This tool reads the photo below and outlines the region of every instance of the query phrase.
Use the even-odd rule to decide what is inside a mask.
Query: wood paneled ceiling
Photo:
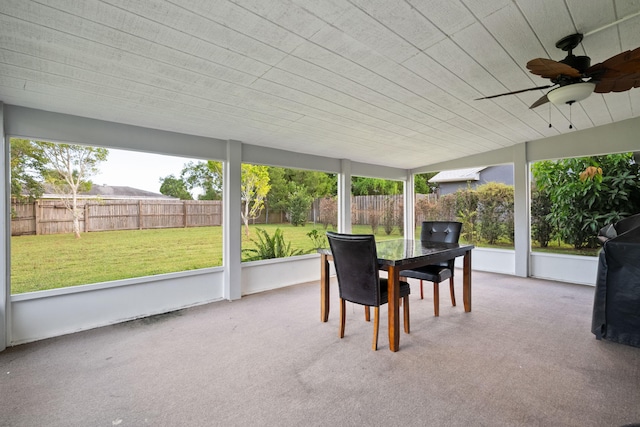
[[[0,101],[9,104],[191,134],[238,140],[251,144],[408,169],[498,149],[520,143],[640,116],[640,87],[624,93],[595,94],[572,107],[547,104],[532,110],[528,107],[545,93],[541,90],[476,102],[474,98],[547,84],[547,80],[529,73],[524,64],[536,57],[561,60],[567,54],[554,46],[558,39],[578,31],[587,34],[574,54],[588,54],[594,64],[640,44],[640,0],[236,0],[153,1],[149,0],[1,0],[0,5]]]

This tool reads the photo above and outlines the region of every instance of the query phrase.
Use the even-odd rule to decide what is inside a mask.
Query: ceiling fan
[[[526,65],[530,72],[550,80],[552,84],[484,97],[476,100],[487,99],[529,91],[553,88],[529,107],[534,108],[549,102],[557,105],[566,104],[572,104],[586,98],[594,92],[599,93],[620,92],[629,90],[635,87],[640,87],[640,48],[618,54],[600,63],[591,66],[589,56],[575,56],[572,51],[579,45],[583,38],[583,34],[578,33],[564,37],[556,43],[556,47],[568,52],[567,57],[560,61],[542,58],[537,58],[529,61]]]

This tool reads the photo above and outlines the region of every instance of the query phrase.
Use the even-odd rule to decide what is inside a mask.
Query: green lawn
[[[202,227],[198,228],[185,228],[83,233],[81,239],[75,239],[72,234],[33,236],[15,236],[11,238],[11,278],[13,294],[102,282],[218,266],[222,265],[222,227]],[[281,229],[285,238],[293,248],[309,253],[314,251],[313,242],[306,234],[315,228],[321,233],[325,232],[323,226],[309,224],[303,227],[296,227],[286,224],[270,225],[251,225],[250,237],[242,236],[242,248],[254,247],[250,239],[256,239],[255,228],[263,228],[272,236],[277,227]],[[546,252],[577,253],[570,248],[551,243]],[[381,227],[375,237],[380,240],[402,237],[397,229],[390,235],[386,235]],[[371,234],[370,226],[353,226],[352,232],[358,234]],[[596,255],[597,249],[586,252],[577,252],[582,255]],[[495,247],[514,248],[507,246],[499,245]]]
[[[72,234],[33,236],[14,236],[11,240],[11,269],[12,293],[19,293],[129,278],[222,265],[222,231],[221,227],[205,227],[199,228],[120,231],[83,233],[81,239],[75,239]]]
[[[11,238],[11,281],[13,294],[109,281],[218,266],[222,265],[222,227],[201,227],[197,228],[185,228],[83,233],[81,239],[75,239],[72,234],[33,236],[15,236]],[[301,249],[307,253],[313,252],[313,242],[306,234],[315,228],[320,232],[326,231],[321,225],[315,226],[294,227],[287,224],[272,225],[252,225],[249,229],[262,228],[272,235],[276,228],[280,228],[287,241],[291,242],[292,247]],[[257,236],[253,230],[249,238],[245,237],[243,228],[242,248],[253,247],[251,240]],[[370,226],[355,226],[353,233],[370,233]],[[382,232],[378,239],[402,237],[396,232],[388,237]]]

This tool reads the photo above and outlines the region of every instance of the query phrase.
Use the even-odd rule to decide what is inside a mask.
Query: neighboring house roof
[[[115,199],[155,199],[178,200],[177,198],[126,186],[118,186],[98,185],[94,184],[88,192],[79,193],[78,198],[85,199],[93,199],[97,198],[114,200]],[[45,185],[45,193],[40,197],[43,199],[59,199],[61,196],[53,192],[51,188]]]
[[[438,173],[430,179],[428,181],[432,183],[459,182],[476,181],[480,180],[480,172],[487,167],[477,167],[473,168],[452,170],[443,171]]]

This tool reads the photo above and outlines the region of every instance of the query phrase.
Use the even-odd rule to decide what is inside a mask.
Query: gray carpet
[[[365,323],[362,308],[348,304],[346,338],[338,339],[337,286],[332,282],[332,310],[328,324],[319,322],[319,285],[315,282],[249,296],[238,301],[217,303],[15,347],[0,353],[0,426],[353,426],[370,425],[471,426],[619,426],[640,421],[640,349],[595,339],[589,331],[594,288],[474,272],[473,312],[463,313],[461,279],[457,285],[458,307],[450,307],[447,286],[442,286],[440,317],[434,318],[430,285],[425,300],[420,301],[418,283],[412,283],[410,336],[402,333],[399,353],[389,352],[385,306],[383,312],[378,352],[371,351],[372,323]]]

